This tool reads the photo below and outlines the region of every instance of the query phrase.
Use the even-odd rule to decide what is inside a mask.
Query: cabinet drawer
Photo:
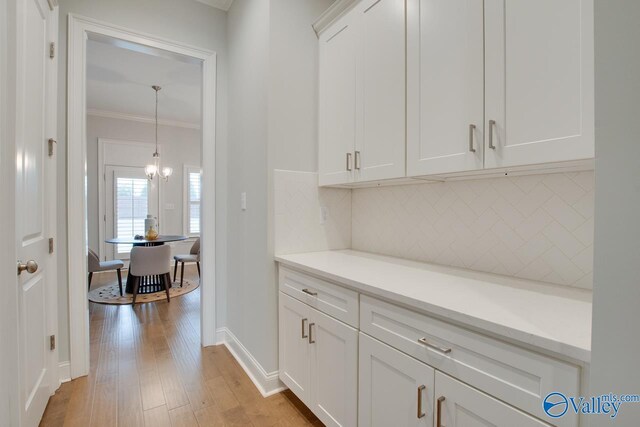
[[[542,400],[550,392],[558,391],[568,395],[579,396],[580,369],[576,366],[455,326],[422,314],[362,295],[360,310],[361,314],[360,325],[362,331],[428,364],[500,399],[543,419],[548,419],[542,409]],[[578,426],[578,417],[568,412],[565,416],[555,421],[558,426]]]
[[[359,314],[358,309],[358,293],[340,286],[332,284],[323,280],[289,269],[280,265],[279,270],[279,290],[321,311],[354,327],[358,327]]]

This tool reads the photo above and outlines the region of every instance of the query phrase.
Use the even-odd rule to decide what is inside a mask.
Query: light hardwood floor
[[[199,314],[200,294],[198,289],[189,294],[166,301],[139,305],[135,307],[90,304],[90,334],[91,350],[89,375],[64,384],[50,400],[40,426],[145,426],[149,427],[184,426],[322,426],[318,419],[289,391],[263,398],[243,370],[224,346],[201,348],[199,342]],[[116,279],[115,275],[95,275],[92,288]],[[195,269],[190,267],[184,276],[197,281]]]

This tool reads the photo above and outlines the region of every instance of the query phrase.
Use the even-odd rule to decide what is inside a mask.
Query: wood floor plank
[[[320,426],[320,422],[290,391],[263,398],[250,379],[225,346],[200,347],[200,291],[196,290],[179,298],[135,306],[111,306],[90,303],[90,375],[65,383],[50,400],[41,423],[43,427],[132,426],[162,427],[169,426],[201,427],[232,426]],[[115,275],[95,274],[92,287],[101,286],[115,281]],[[199,280],[195,268],[187,268],[185,278],[189,280]]]
[[[164,405],[145,411],[144,412],[144,421],[146,427],[171,427],[171,421],[167,407]]]

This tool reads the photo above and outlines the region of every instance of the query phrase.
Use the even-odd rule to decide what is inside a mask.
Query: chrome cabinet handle
[[[489,143],[488,145],[490,149],[496,149],[496,147],[493,142],[493,132],[496,122],[495,120],[489,120],[488,125],[489,123]]]
[[[476,150],[474,146],[474,134],[476,127],[476,125],[474,124],[470,124],[469,127],[469,151],[472,152],[476,152]]]
[[[311,296],[316,296],[318,295],[317,292],[311,291],[309,289],[305,288],[306,289],[302,289],[302,293],[303,292]]]
[[[423,418],[426,414],[423,410],[422,406],[423,396],[423,392],[426,388],[426,386],[424,385],[420,385],[417,389],[417,401],[418,399],[417,406],[417,417],[418,419]]]
[[[348,152],[347,154],[346,152],[346,170],[348,171],[352,171],[351,162],[352,153]]]
[[[303,338],[303,339],[308,337],[305,333],[305,321],[306,323],[308,319],[307,318],[303,318],[301,321],[301,338]]]
[[[356,170],[360,170],[360,159],[361,155],[360,151],[355,151],[355,168]]]
[[[24,271],[26,271],[31,274],[35,273],[38,269],[38,264],[33,260],[28,260],[25,265],[20,261],[17,262],[17,274],[20,275]]]
[[[452,351],[451,348],[445,348],[436,346],[428,342],[427,341],[425,337],[418,339],[418,342],[430,348],[440,352],[444,354],[448,354]]]
[[[311,323],[309,324],[309,328],[308,339],[310,344],[312,344],[316,342],[314,338],[312,336],[312,327],[315,326],[315,323]]]
[[[442,424],[442,402],[444,402],[446,397],[442,396],[437,399],[437,404],[436,423],[436,427],[444,427]]]

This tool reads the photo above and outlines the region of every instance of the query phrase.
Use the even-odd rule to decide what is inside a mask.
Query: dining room
[[[201,169],[201,64],[142,49],[134,44],[125,44],[107,39],[87,41],[87,115],[86,119],[88,264],[87,291],[90,304],[130,306],[171,300],[191,293],[197,309],[193,318],[199,318],[200,231]]]

